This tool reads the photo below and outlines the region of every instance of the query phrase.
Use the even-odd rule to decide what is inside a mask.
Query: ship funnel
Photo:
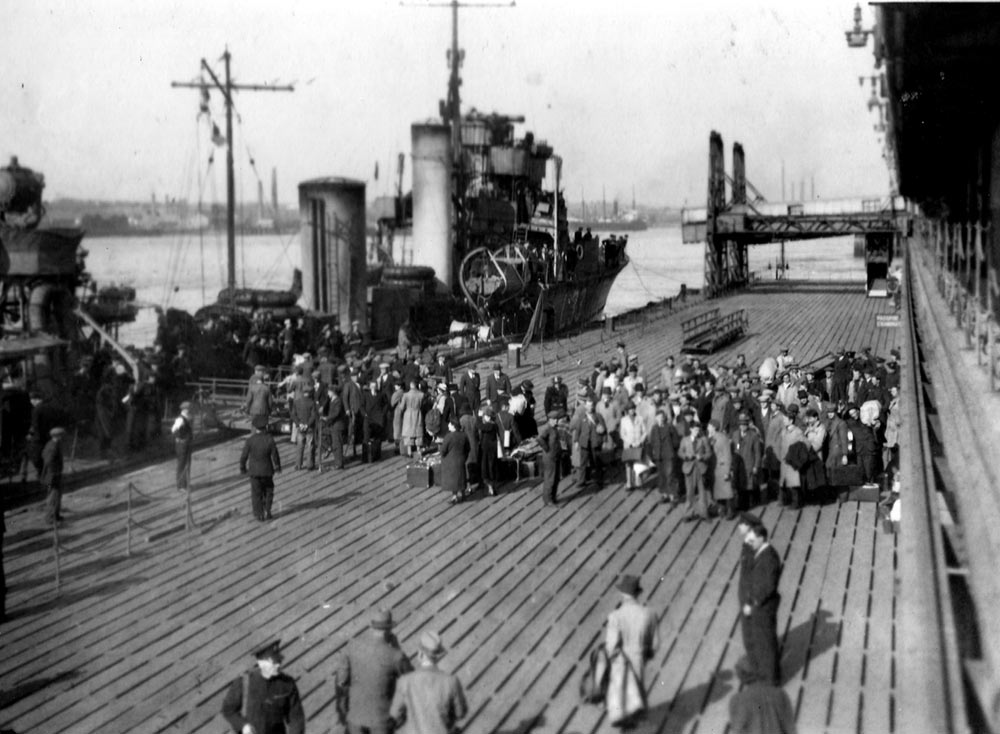
[[[305,309],[338,316],[338,322],[342,331],[349,331],[352,320],[360,320],[363,332],[368,332],[366,277],[365,208],[365,184],[361,181],[331,177],[309,180],[299,184],[299,195],[303,276],[302,283],[302,300]]]
[[[452,159],[450,127],[438,123],[414,123],[411,128],[413,164],[413,264],[432,267],[438,280],[450,291],[453,285],[454,249],[452,239]]]

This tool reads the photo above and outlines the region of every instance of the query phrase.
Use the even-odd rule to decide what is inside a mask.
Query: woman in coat
[[[489,496],[496,496],[496,487],[498,479],[498,457],[499,435],[498,426],[494,419],[494,410],[489,406],[484,406],[481,410],[481,416],[477,425],[477,431],[479,450],[479,463],[482,480],[486,485]]]
[[[460,430],[458,416],[452,416],[448,422],[448,431],[443,438],[440,449],[441,462],[440,467],[442,488],[451,493],[450,503],[455,504],[461,502],[465,494],[466,482],[466,461],[469,451],[469,443],[464,431]]]
[[[642,417],[638,415],[636,404],[630,401],[627,405],[626,411],[621,420],[619,430],[623,448],[622,459],[625,466],[626,482],[625,487],[627,491],[639,487],[634,466],[636,462],[641,460],[643,448],[648,434],[648,430]]]
[[[736,505],[732,479],[733,473],[732,443],[727,433],[720,430],[719,423],[713,418],[708,425],[708,438],[711,443],[714,456],[713,477],[713,496],[715,501],[722,505],[726,512],[726,519],[733,519],[736,515]]]
[[[409,389],[401,398],[401,432],[402,446],[405,446],[407,456],[412,456],[415,446],[418,447],[422,444],[424,435],[424,425],[423,414],[424,394],[418,389],[416,380],[410,380]]]
[[[781,434],[776,450],[776,454],[781,461],[779,486],[781,490],[782,504],[791,504],[796,507],[800,506],[801,500],[801,477],[798,469],[788,462],[790,448],[797,443],[807,444],[804,432],[796,423],[799,411],[797,403],[787,408],[788,421]]]

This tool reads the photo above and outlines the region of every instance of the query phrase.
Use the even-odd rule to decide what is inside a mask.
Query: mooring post
[[[55,561],[55,581],[56,593],[58,594],[60,590],[60,557],[59,548],[58,525],[57,521],[53,519],[52,527],[53,533],[53,545]]]
[[[132,495],[133,483],[130,481],[127,488],[127,517],[126,540],[126,556],[131,557],[131,539],[132,517]]]

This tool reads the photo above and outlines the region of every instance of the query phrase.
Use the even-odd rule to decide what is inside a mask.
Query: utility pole
[[[235,273],[235,195],[232,122],[233,91],[294,91],[294,85],[248,84],[237,84],[232,82],[230,70],[231,55],[226,47],[222,58],[225,70],[223,84],[204,58],[200,61],[202,69],[207,72],[216,88],[221,92],[225,100],[226,116],[226,135],[227,153],[226,162],[227,184],[227,283],[231,299],[235,293],[236,282]],[[208,84],[202,82],[171,82],[172,88],[194,88],[207,92]]]

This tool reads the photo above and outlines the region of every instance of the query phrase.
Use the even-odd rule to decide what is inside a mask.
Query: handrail
[[[109,344],[118,354],[128,366],[136,383],[140,383],[140,371],[138,363],[127,350],[110,335],[94,318],[84,311],[81,307],[77,306],[74,310],[75,314],[95,331],[101,338],[102,343]]]
[[[916,340],[913,304],[915,279],[911,249],[904,254],[903,312],[906,326],[902,331],[901,395],[907,396],[901,403],[904,429],[901,462],[905,487],[901,493],[903,509],[898,551],[900,589],[898,651],[900,662],[896,689],[899,700],[897,729],[962,733],[962,687],[957,670],[958,662],[936,489],[933,485],[934,467],[926,424],[926,409],[918,374],[920,356]],[[911,696],[914,701],[941,700],[941,706],[907,705]]]

